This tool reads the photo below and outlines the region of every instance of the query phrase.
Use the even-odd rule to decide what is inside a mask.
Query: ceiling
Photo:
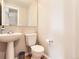
[[[26,6],[32,3],[34,0],[4,0],[5,2],[14,3],[19,5]]]

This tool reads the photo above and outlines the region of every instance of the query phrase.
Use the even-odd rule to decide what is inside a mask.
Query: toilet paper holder
[[[49,44],[53,43],[53,40],[47,39],[47,43]]]

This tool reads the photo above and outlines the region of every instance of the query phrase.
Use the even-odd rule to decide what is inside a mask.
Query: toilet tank
[[[37,40],[37,33],[27,33],[26,35],[25,33],[26,39],[26,45],[31,46],[35,45]]]

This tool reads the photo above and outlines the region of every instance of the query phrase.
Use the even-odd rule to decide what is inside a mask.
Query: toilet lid
[[[39,45],[36,45],[31,47],[32,51],[37,52],[44,52],[44,47],[43,47]]]

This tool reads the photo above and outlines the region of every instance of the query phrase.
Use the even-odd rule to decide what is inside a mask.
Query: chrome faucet
[[[3,24],[1,28],[1,33],[5,33],[5,28]]]

